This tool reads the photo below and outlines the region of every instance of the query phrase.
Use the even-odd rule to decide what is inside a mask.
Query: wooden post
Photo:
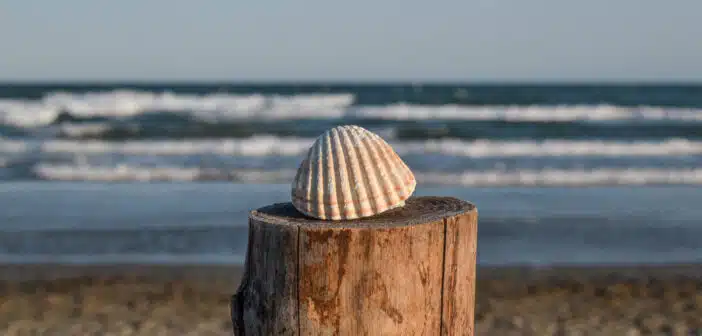
[[[232,319],[235,335],[473,335],[477,232],[477,209],[470,203],[447,197],[412,197],[401,207],[372,217],[345,221],[323,221],[306,217],[295,210],[291,203],[275,204],[250,212],[249,242],[243,279],[232,301]]]

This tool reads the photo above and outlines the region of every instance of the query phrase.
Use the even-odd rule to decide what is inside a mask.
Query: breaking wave
[[[663,156],[702,155],[702,141],[683,139],[668,139],[660,141],[614,141],[592,140],[569,140],[511,141],[489,140],[430,139],[422,141],[388,141],[399,155],[432,154],[481,158],[486,157],[563,156],[612,156],[616,157],[639,156]],[[248,138],[235,138],[211,140],[190,140],[186,141],[168,140],[142,140],[120,141],[88,140],[24,140],[0,139],[0,153],[10,154],[33,153],[103,154],[114,155],[151,155],[156,156],[209,154],[235,156],[294,156],[303,155],[316,139],[310,138],[264,136],[255,136]]]
[[[624,107],[608,105],[567,105],[557,106],[535,105],[504,106],[436,105],[416,105],[400,103],[379,106],[355,105],[354,94],[335,94],[277,95],[214,93],[202,95],[146,92],[129,90],[115,90],[100,92],[78,93],[56,92],[50,93],[37,100],[0,99],[0,124],[25,128],[45,126],[64,119],[121,119],[150,114],[184,114],[205,122],[214,122],[238,120],[354,119],[400,120],[442,120],[532,122],[611,121],[623,120],[654,121],[702,121],[702,109],[689,108],[635,107]]]
[[[601,169],[588,170],[559,170],[553,169],[506,171],[495,170],[489,171],[466,171],[458,173],[414,172],[419,183],[437,185],[492,186],[557,186],[617,185],[672,184],[702,184],[702,168],[686,169],[646,169],[640,168],[618,169]],[[41,164],[35,167],[34,171],[39,178],[47,180],[82,181],[191,181],[224,180],[247,183],[289,183],[295,175],[295,169],[268,170],[225,170],[177,167],[143,167],[123,165],[112,167]]]

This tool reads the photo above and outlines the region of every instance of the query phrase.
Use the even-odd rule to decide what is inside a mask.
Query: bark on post
[[[249,243],[243,279],[232,301],[232,319],[236,335],[473,335],[477,236],[477,209],[470,203],[447,197],[412,197],[405,206],[373,217],[346,221],[324,221],[308,218],[296,211],[290,203],[275,204],[250,212]]]

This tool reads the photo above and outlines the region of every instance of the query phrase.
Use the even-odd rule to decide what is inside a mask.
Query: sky
[[[471,82],[494,81],[702,81],[702,0],[595,0],[581,1],[547,0],[379,0],[330,1],[212,0],[199,1],[135,0],[105,1],[83,0],[42,1],[2,0],[0,4],[0,80],[56,81],[61,80],[102,80],[329,81],[452,81]]]

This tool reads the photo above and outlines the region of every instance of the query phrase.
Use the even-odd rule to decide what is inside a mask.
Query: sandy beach
[[[3,266],[0,270],[0,334],[9,335],[231,335],[229,300],[238,285],[241,269],[232,267],[153,267],[141,266],[77,267],[35,266]],[[697,265],[621,267],[496,268],[481,267],[478,272],[476,322],[476,335],[702,335],[702,268]]]

